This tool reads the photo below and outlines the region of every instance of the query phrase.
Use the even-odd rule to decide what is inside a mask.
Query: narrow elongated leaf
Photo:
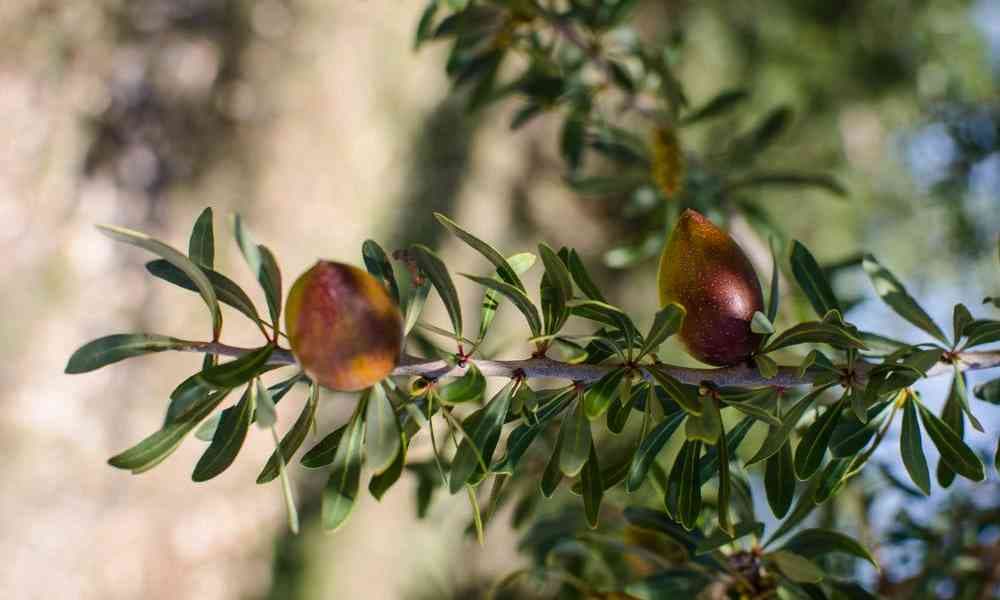
[[[425,279],[419,284],[413,286],[404,311],[404,335],[408,335],[412,329],[417,323],[427,299],[431,285],[429,281]]]
[[[345,522],[351,512],[356,501],[360,480],[365,422],[363,418],[364,410],[363,402],[361,402],[347,426],[334,455],[330,476],[323,492],[321,514],[321,524],[326,531],[335,531]]]
[[[109,464],[117,468],[130,470],[136,474],[143,472],[157,465],[170,455],[179,445],[185,436],[210,414],[214,411],[227,395],[229,390],[223,390],[205,396],[187,412],[184,418],[170,423],[129,449],[109,459]]]
[[[599,518],[600,506],[603,496],[604,486],[596,449],[591,443],[588,461],[581,471],[582,493],[586,518],[591,528],[597,528]]]
[[[953,338],[956,343],[964,336],[965,327],[974,321],[973,317],[968,309],[964,304],[959,303],[955,305],[953,312]]]
[[[221,332],[222,324],[222,317],[218,301],[210,281],[201,268],[185,255],[172,247],[142,233],[124,228],[99,224],[98,229],[112,239],[145,249],[158,255],[172,264],[186,274],[189,279],[194,283],[209,309],[212,317],[213,327],[213,336],[217,338]]]
[[[926,495],[930,495],[930,478],[929,471],[922,446],[922,442],[914,400],[910,398],[905,402],[900,443],[900,451],[904,465],[913,483]]]
[[[493,289],[487,289],[484,294],[482,303],[480,327],[478,337],[479,341],[484,339],[493,321],[500,304],[501,294],[497,291]],[[536,263],[536,258],[534,254],[528,253],[519,253],[507,258],[507,262],[518,276],[528,271]],[[493,275],[493,279],[502,280],[499,271]]]
[[[941,455],[941,459],[956,473],[973,481],[982,481],[985,477],[985,472],[983,464],[979,458],[964,442],[958,435],[941,420],[922,405],[918,403],[920,417],[925,429]]]
[[[778,255],[772,238],[769,244],[772,258],[772,269],[766,317],[772,325],[777,316],[778,312],[780,297],[780,272]]]
[[[785,550],[789,550],[807,558],[811,558],[832,553],[841,553],[860,558],[868,562],[880,571],[880,565],[871,551],[858,541],[842,533],[827,529],[813,528],[799,531],[794,535],[781,547]]]
[[[564,311],[566,302],[572,299],[573,287],[571,276],[563,260],[544,242],[538,245],[540,255],[545,268],[545,276],[555,293],[554,298],[558,314]],[[559,327],[550,328],[548,333],[554,333]],[[555,323],[561,325],[562,319],[557,319]]]
[[[456,223],[444,215],[438,213],[434,213],[435,218],[449,231],[481,254],[494,265],[503,281],[524,292],[525,289],[517,274],[501,253],[488,244],[463,229]]]
[[[589,458],[592,441],[590,423],[585,413],[583,398],[578,401],[572,416],[564,418],[560,433],[562,441],[559,457],[559,467],[562,473],[570,478],[576,476]]]
[[[719,529],[733,538],[736,534],[730,515],[730,505],[732,494],[732,485],[729,468],[730,459],[729,455],[725,428],[720,425],[720,430],[717,447],[719,454],[718,514]]]
[[[1000,378],[985,383],[976,385],[973,392],[976,397],[981,400],[996,405],[1000,405]]]
[[[1000,321],[986,320],[975,320],[965,326],[964,331],[967,339],[963,347],[967,349],[982,345],[1000,341]]]
[[[541,492],[544,497],[548,498],[552,496],[562,479],[563,475],[560,465],[563,441],[563,430],[560,429],[553,452],[548,461],[540,481],[539,487]]]
[[[819,483],[814,500],[815,504],[821,504],[840,491],[848,478],[857,472],[867,460],[867,456],[861,456],[856,460],[849,458],[835,458],[829,461],[817,476]]]
[[[281,462],[288,464],[303,442],[315,423],[315,416],[318,403],[319,388],[315,385],[311,385],[309,397],[297,420],[281,440],[279,446],[272,454],[255,481],[260,485],[269,482],[279,475]]]
[[[386,492],[398,481],[402,474],[406,463],[406,455],[408,444],[405,434],[401,439],[402,446],[391,465],[385,470],[372,476],[368,488],[370,493],[375,499],[380,501]]]
[[[801,399],[792,407],[788,410],[782,418],[782,423],[780,427],[771,426],[767,436],[758,451],[746,464],[750,465],[770,457],[779,451],[788,439],[791,432],[796,426],[804,413],[818,396],[833,384],[828,384],[815,389]]]
[[[383,282],[393,299],[398,306],[401,302],[401,298],[397,281],[391,263],[387,254],[381,246],[375,241],[371,239],[366,239],[362,245],[362,258],[368,272],[375,277]]]
[[[574,300],[568,303],[571,309],[572,314],[610,326],[619,330],[625,335],[627,346],[631,347],[633,340],[639,338],[640,334],[634,324],[628,316],[618,308],[596,300]]]
[[[77,374],[92,371],[125,359],[151,353],[180,349],[190,345],[183,340],[161,335],[136,333],[138,334],[117,334],[104,337],[91,341],[80,348],[71,356],[65,369],[66,374]]]
[[[779,550],[766,554],[764,559],[773,563],[781,573],[793,581],[799,583],[817,583],[825,579],[825,573],[816,563],[798,554],[785,550]]]
[[[796,487],[796,479],[794,471],[793,456],[790,442],[785,442],[779,452],[767,459],[764,478],[766,496],[770,507],[776,518],[782,518],[786,515],[793,501]]]
[[[866,347],[862,339],[856,336],[844,328],[832,323],[817,321],[812,321],[799,324],[784,331],[769,342],[762,352],[768,353],[778,349],[795,345],[809,343],[813,344],[824,343],[840,349],[865,349]]]
[[[723,91],[711,99],[702,106],[692,111],[679,122],[686,125],[710,119],[725,113],[749,97],[749,93],[743,89],[733,89]]]
[[[237,284],[227,277],[217,272],[204,267],[203,270],[213,288],[219,302],[233,307],[256,323],[261,320],[251,299]],[[145,266],[148,272],[158,278],[188,290],[198,292],[198,288],[186,273],[167,261],[162,259],[147,262]]]
[[[755,354],[753,357],[754,362],[761,376],[768,380],[774,378],[778,372],[778,366],[776,362],[768,356],[764,354]]]
[[[700,394],[699,398],[701,407],[700,414],[689,416],[686,422],[685,431],[687,440],[698,440],[714,446],[722,431],[722,424],[719,409],[713,397],[708,394]]]
[[[427,277],[438,293],[449,315],[456,337],[462,337],[462,316],[459,296],[446,266],[433,250],[423,245],[415,244],[410,249],[420,269]]]
[[[489,465],[499,439],[501,430],[509,410],[512,396],[515,391],[516,382],[512,379],[480,410],[466,418],[463,425],[466,435],[460,444],[453,461],[449,481],[451,493],[456,493],[467,483],[480,466],[479,462],[480,456],[485,465]]]
[[[200,376],[207,384],[222,388],[230,388],[237,387],[257,376],[265,366],[274,350],[274,346],[269,344],[246,354],[236,359],[216,366],[201,372]]]
[[[795,451],[795,472],[800,480],[809,480],[822,463],[825,454],[831,437],[844,405],[845,401],[841,400],[831,407],[806,430]]]
[[[305,453],[300,460],[300,464],[306,468],[315,469],[324,467],[332,463],[335,457],[342,438],[347,429],[347,425],[343,425],[325,436],[322,440]]]
[[[701,441],[686,441],[682,447],[671,470],[665,502],[666,508],[684,528],[689,530],[693,529],[701,510],[702,501],[700,489],[701,485],[698,479],[698,466],[702,445]]]
[[[775,332],[774,327],[770,319],[763,313],[759,311],[755,311],[751,320],[751,331],[758,334],[769,335]]]
[[[682,383],[657,366],[653,365],[646,368],[648,372],[653,378],[664,390],[670,398],[676,402],[679,406],[692,415],[699,416],[702,412],[702,407],[695,388]]]
[[[841,310],[840,306],[825,275],[813,256],[805,246],[798,241],[794,241],[791,256],[791,266],[793,274],[799,286],[805,294],[817,315],[823,316],[832,309]]]
[[[589,419],[596,419],[607,411],[612,402],[618,397],[620,385],[626,369],[616,369],[609,372],[587,389],[584,394],[583,399],[585,413]]]
[[[656,313],[653,324],[645,338],[642,348],[639,354],[639,358],[657,350],[662,343],[679,330],[686,315],[685,309],[677,303],[672,303]]]
[[[811,479],[805,488],[800,494],[793,507],[791,513],[778,527],[769,537],[764,546],[768,546],[794,529],[806,519],[813,511],[817,505],[815,500],[818,489],[821,483],[821,476],[818,475]]]
[[[251,383],[238,404],[224,410],[212,441],[194,468],[192,479],[197,482],[206,481],[218,475],[230,466],[235,459],[245,440],[256,405],[258,387]]]
[[[486,277],[482,277],[466,274],[461,275],[489,289],[494,290],[508,298],[521,312],[525,317],[529,325],[532,335],[536,337],[542,335],[542,323],[537,309],[522,289],[505,282]]]
[[[883,401],[868,409],[866,422],[859,421],[853,412],[844,414],[834,430],[830,443],[831,454],[836,457],[851,457],[860,452],[874,436],[883,423],[883,419],[877,418],[891,402]]]
[[[716,446],[708,446],[699,463],[699,481],[702,486],[714,477],[720,461],[720,454]],[[744,418],[735,425],[727,434],[727,455],[734,456],[753,425],[753,420],[749,418]]]
[[[607,413],[607,424],[609,431],[616,434],[621,433],[624,429],[636,403],[638,394],[633,388],[634,383],[631,376],[627,376],[622,378],[618,387],[618,402],[612,402]]]
[[[980,432],[985,431],[977,417],[973,414],[968,401],[968,392],[966,384],[965,375],[957,363],[954,367],[954,375],[949,393],[949,399],[953,399],[962,411],[968,418],[973,428]]]
[[[586,297],[597,301],[606,303],[605,298],[591,278],[582,261],[574,249],[569,252],[568,267],[572,277],[577,286]]]
[[[944,344],[948,344],[947,338],[943,332],[918,303],[909,294],[904,287],[893,274],[880,264],[873,256],[865,254],[862,264],[863,268],[868,275],[877,294],[899,315],[908,321],[926,332]]]
[[[214,268],[215,245],[214,241],[213,212],[211,207],[206,207],[196,220],[190,237],[188,255],[191,260],[200,266],[210,269]]]
[[[777,398],[777,391],[773,388],[764,388],[759,390],[755,390],[754,394],[742,400],[736,400],[723,396],[722,400],[726,405],[735,409],[755,419],[766,423],[773,426],[780,426],[782,421],[775,416],[766,408],[762,404],[769,405]]]
[[[378,474],[390,468],[401,448],[401,430],[392,405],[380,384],[376,384],[369,390],[365,420],[365,455],[367,464]]]
[[[282,304],[282,283],[280,271],[273,253],[265,246],[259,245],[261,261],[261,270],[258,275],[258,279],[264,292],[272,323],[276,327],[278,327]]]
[[[256,411],[253,420],[255,420],[258,426],[263,429],[269,429],[276,423],[277,419],[276,405],[270,393],[263,383],[261,379],[257,378],[249,385],[254,385],[257,387],[256,394]]]
[[[486,387],[485,377],[474,363],[468,362],[466,372],[462,376],[447,384],[437,388],[436,392],[439,399],[446,404],[458,404],[478,399],[483,395]]]
[[[964,438],[964,423],[962,410],[958,402],[953,396],[949,396],[943,407],[941,417],[942,421],[956,433],[960,438]],[[956,474],[947,464],[945,461],[939,460],[936,469],[936,474],[938,482],[941,487],[946,488],[954,481]]]
[[[513,475],[521,458],[545,427],[541,425],[532,425],[522,424],[515,428],[509,435],[506,442],[506,451],[504,455],[491,469],[494,473],[500,474]]]
[[[693,555],[698,545],[704,543],[705,539],[702,533],[698,530],[688,531],[677,524],[668,513],[638,506],[629,506],[624,509],[623,516],[628,524],[645,530],[658,532],[664,534],[686,550],[689,554]]]
[[[633,458],[625,483],[626,491],[631,492],[638,490],[644,481],[651,465],[687,415],[684,411],[679,411],[669,416],[650,431],[640,444]]]

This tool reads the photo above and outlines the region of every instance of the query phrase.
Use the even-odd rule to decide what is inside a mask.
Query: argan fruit
[[[403,340],[403,320],[399,309],[382,284],[364,270],[339,262],[319,261],[297,279],[290,289],[286,305],[285,325],[292,352],[308,376],[326,388],[342,391],[353,391],[367,388],[389,375],[398,362]]]
[[[659,268],[658,283],[661,306],[677,301],[687,312],[679,336],[691,355],[702,362],[716,366],[733,365],[747,360],[760,344],[761,336],[750,331],[751,322],[754,312],[763,310],[763,296],[757,276],[746,255],[730,236],[698,212],[688,209],[682,213],[662,253]]]

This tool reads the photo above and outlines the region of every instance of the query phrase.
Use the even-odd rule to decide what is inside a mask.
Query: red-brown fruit
[[[754,312],[763,310],[763,295],[754,269],[742,250],[731,237],[698,212],[688,209],[682,213],[661,256],[658,281],[661,307],[673,302],[681,304],[687,311],[679,336],[690,354],[702,362],[717,366],[733,365],[745,361],[758,347],[762,336],[751,332],[750,325]]]
[[[403,339],[403,322],[399,309],[382,284],[365,271],[346,264],[328,261],[319,261],[296,280],[289,292],[286,307],[285,323],[293,354],[308,375],[321,385],[334,390],[351,391],[367,388],[389,375],[398,362]]]

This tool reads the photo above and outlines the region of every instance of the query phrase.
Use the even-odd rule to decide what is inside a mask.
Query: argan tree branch
[[[756,369],[746,366],[737,366],[718,368],[694,368],[663,364],[662,369],[683,383],[694,384],[708,381],[720,386],[775,386],[790,387],[812,384],[817,373],[809,370],[800,378],[797,366],[780,366],[776,376],[769,379],[762,376]],[[550,378],[586,382],[598,380],[616,365],[573,364],[545,358],[533,358],[522,360],[467,359],[467,363],[475,364],[485,377],[514,377],[522,374],[529,379]],[[467,367],[452,365],[445,361],[415,357],[406,355],[393,372],[391,376],[420,376],[430,379],[462,376],[466,371]],[[964,371],[980,370],[1000,367],[1000,351],[971,351],[958,353],[959,368]],[[239,357],[253,350],[219,343],[193,341],[178,350]],[[291,351],[278,347],[271,356],[268,364],[289,365],[297,363]],[[927,378],[953,372],[953,364],[943,361],[938,363],[927,372]],[[867,371],[875,365],[861,363],[854,368],[859,381],[865,381]]]

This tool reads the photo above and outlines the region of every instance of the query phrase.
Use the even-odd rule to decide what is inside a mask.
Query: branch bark
[[[800,378],[797,366],[781,366],[775,378],[766,379],[755,369],[745,365],[717,368],[695,368],[661,364],[663,370],[680,381],[696,385],[706,380],[720,386],[772,386],[791,387],[812,384],[818,373],[810,371]],[[469,359],[468,363],[475,364],[486,377],[512,377],[522,374],[529,379],[548,378],[587,382],[599,379],[616,365],[571,364],[546,358],[533,358],[522,360]],[[405,355],[391,376],[420,376],[431,379],[462,376],[468,367],[451,365],[443,360],[429,359]],[[979,370],[1000,367],[1000,351],[973,351],[959,353],[960,367],[963,371]],[[210,342],[193,342],[179,350],[237,357],[254,350]],[[277,347],[268,364],[291,365],[297,362],[289,350]],[[953,372],[953,364],[940,362],[928,371],[927,377],[933,377]],[[856,374],[863,380],[872,366],[861,362]]]

